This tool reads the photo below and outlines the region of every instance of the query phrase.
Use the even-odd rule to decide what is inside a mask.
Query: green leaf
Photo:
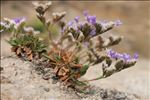
[[[18,46],[19,43],[18,42],[16,39],[9,39],[11,40],[7,41],[10,45],[14,46]]]
[[[80,70],[80,75],[83,76],[87,71],[89,67],[89,65],[83,65],[81,69]]]
[[[47,47],[44,43],[43,41],[39,40],[39,37],[32,35],[24,34],[26,35],[19,36],[16,38],[12,37],[14,38],[12,38],[8,41],[7,41],[10,45],[15,46],[25,46],[29,48],[34,52],[39,52],[37,53],[45,52],[46,51],[46,47]]]
[[[58,56],[56,56],[56,60],[59,61],[62,59]]]

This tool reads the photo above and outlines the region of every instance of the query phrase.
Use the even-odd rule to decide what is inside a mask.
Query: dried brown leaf
[[[33,54],[31,54],[28,56],[28,60],[31,60],[29,61],[33,60]]]
[[[12,47],[11,50],[12,52],[16,52],[16,51],[18,47]]]
[[[23,48],[23,49],[28,55],[32,53],[31,49],[26,47]]]
[[[64,67],[60,68],[60,70],[58,72],[58,76],[65,76],[69,71],[70,70]]]
[[[68,77],[67,75],[64,76],[60,78],[61,81],[65,81]]]
[[[21,47],[18,47],[16,51],[16,54],[19,55],[21,54]]]

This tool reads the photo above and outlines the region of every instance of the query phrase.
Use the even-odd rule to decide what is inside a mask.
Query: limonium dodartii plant
[[[7,32],[11,32],[12,34],[11,38],[8,41],[12,46],[11,50],[16,53],[17,56],[20,57],[21,57],[28,60],[32,60],[35,55],[38,56],[40,56],[38,55],[44,52],[46,52],[46,48],[45,50],[46,45],[40,40],[38,36],[35,35],[39,33],[39,32],[34,30],[32,27],[25,27],[25,23],[26,19],[23,17],[21,18],[16,18],[12,19],[4,18],[4,20],[5,21],[1,22],[1,32],[5,31]]]
[[[124,53],[119,53],[110,49],[110,47],[119,44],[123,37],[115,36],[109,36],[106,38],[101,35],[110,30],[122,24],[121,20],[111,21],[101,21],[96,18],[96,16],[91,15],[85,10],[83,14],[84,18],[84,21],[78,16],[71,21],[67,22],[63,21],[63,17],[67,14],[64,12],[57,13],[52,13],[52,18],[48,20],[45,16],[46,11],[48,10],[51,5],[51,2],[42,3],[34,2],[33,5],[35,6],[36,14],[38,18],[43,24],[47,30],[49,38],[49,43],[46,51],[46,46],[42,40],[35,34],[40,33],[36,31],[31,27],[25,27],[24,24],[26,19],[24,18],[6,19],[5,17],[3,22],[1,22],[1,31],[8,31],[12,32],[12,36],[8,42],[12,45],[12,51],[16,53],[20,58],[24,57],[31,61],[35,59],[40,59],[41,57],[45,57],[49,63],[45,66],[52,68],[54,74],[53,79],[63,82],[66,86],[71,87],[75,89],[79,86],[87,86],[86,82],[100,79],[109,77],[113,74],[129,67],[134,66],[138,58],[138,54],[131,55]],[[87,71],[90,67],[97,64],[102,64],[98,67],[102,69],[102,73],[99,77],[87,80],[79,80]],[[53,38],[51,27],[56,25],[60,26],[60,33],[57,38]]]

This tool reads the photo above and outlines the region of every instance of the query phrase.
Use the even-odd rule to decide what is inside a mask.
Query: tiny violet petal
[[[83,28],[83,23],[80,22],[78,27],[81,29]]]
[[[131,59],[131,56],[125,53],[123,55],[123,59],[126,61]]]
[[[116,58],[116,52],[110,49],[107,51],[108,56],[112,58]]]
[[[69,28],[70,27],[73,25],[74,21],[69,21],[68,24]]]
[[[96,35],[96,31],[93,29],[92,31],[91,29],[90,35],[92,36]]]
[[[117,58],[123,58],[123,55],[119,53],[117,53]]]
[[[82,44],[86,47],[90,46],[89,45],[89,42],[85,42]]]
[[[72,27],[74,30],[79,31],[77,25],[75,23]]]
[[[19,18],[16,18],[12,19],[15,23],[19,23],[21,19]]]
[[[96,16],[87,16],[87,21],[92,24],[95,24],[96,22]]]
[[[74,18],[75,22],[78,23],[79,22],[79,18],[81,17],[78,16]]]
[[[139,57],[139,56],[136,52],[133,57],[136,61]]]
[[[115,22],[114,20],[115,26],[119,26],[123,24],[122,23],[120,20],[116,20]]]
[[[27,19],[24,17],[20,18],[13,18],[12,20],[15,24],[19,24],[25,21]]]
[[[86,16],[88,16],[89,12],[88,10],[84,11],[83,10],[83,15]]]
[[[106,20],[102,20],[104,21],[99,21],[99,23],[103,26],[104,26],[109,22]]]
[[[115,59],[121,59],[125,61],[126,63],[132,60],[133,59],[138,60],[136,59],[138,59],[138,54],[136,52],[133,57],[133,58],[128,54],[126,53],[121,54],[114,51],[110,49],[108,50],[107,51],[107,55],[112,58]]]
[[[102,27],[103,32],[104,31],[108,29],[113,27],[115,24],[114,22],[110,21],[101,21],[100,23]]]

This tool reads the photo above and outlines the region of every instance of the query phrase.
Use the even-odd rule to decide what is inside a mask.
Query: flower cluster
[[[115,26],[118,26],[122,24],[123,23],[119,20],[113,21],[101,21],[97,19],[95,15],[88,15],[90,14],[86,11],[83,12],[85,19],[86,20],[81,21],[79,16],[75,17],[74,20],[73,20],[69,22],[68,22],[67,26],[63,28],[63,31],[70,29],[70,32],[74,35],[72,36],[76,36],[76,34],[83,34],[85,36],[84,40],[87,40],[87,38],[92,37],[94,37],[105,32],[106,32],[111,29]]]
[[[135,59],[133,60],[138,60],[138,54],[136,52],[132,58],[129,54],[125,53],[122,54],[112,50],[113,49],[109,49],[108,51],[107,49],[107,55],[112,58],[115,59],[121,59],[126,62],[130,62],[128,61]]]
[[[22,23],[26,21],[26,18],[25,17],[22,17],[18,18],[12,18],[14,19],[4,18],[4,20],[5,22],[18,26],[22,24]]]
[[[18,18],[14,18],[12,19],[6,18],[5,17],[3,22],[0,22],[1,29],[0,30],[1,32],[9,30],[12,30],[16,32],[16,31],[20,30],[20,29],[23,25],[25,23],[26,19],[25,17],[22,17]]]

